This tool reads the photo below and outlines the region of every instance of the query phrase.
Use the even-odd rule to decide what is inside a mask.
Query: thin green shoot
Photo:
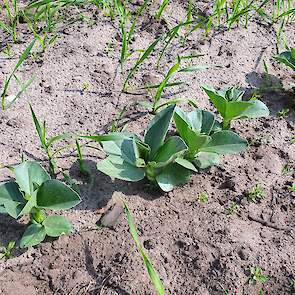
[[[209,199],[209,195],[205,192],[201,192],[198,196],[198,200],[202,203],[208,203]]]
[[[12,79],[13,78],[14,78],[17,71],[23,63],[29,56],[32,49],[36,41],[36,39],[34,39],[24,51],[21,55],[18,61],[13,70],[4,83],[4,87],[2,92],[0,96],[1,98],[2,110],[5,110],[6,108],[6,98],[9,86]]]
[[[160,20],[163,13],[167,7],[169,3],[169,0],[162,0],[162,2],[160,6],[157,11],[155,16],[157,20]]]
[[[67,133],[62,134],[48,138],[47,139],[47,135],[46,122],[40,123],[31,105],[30,104],[30,109],[35,128],[42,148],[45,152],[46,153],[49,164],[49,172],[52,178],[55,178],[56,172],[56,165],[55,161],[54,156],[61,151],[69,147],[71,147],[71,145],[67,145],[60,148],[54,151],[52,150],[52,146],[55,142],[71,138],[72,136],[71,134]]]
[[[250,278],[248,280],[249,283],[253,285],[257,284],[257,282],[259,282],[264,283],[268,281],[268,277],[264,275],[263,276],[262,269],[259,267],[250,267]]]
[[[4,259],[6,260],[10,258],[11,258],[12,254],[13,249],[14,250],[16,243],[15,241],[9,241],[6,247],[4,247],[2,252],[0,254],[0,259]]]
[[[161,280],[159,276],[152,263],[146,254],[142,245],[139,239],[139,238],[135,224],[132,216],[129,210],[127,203],[124,202],[124,206],[125,212],[127,219],[129,225],[130,233],[142,257],[145,266],[149,275],[150,279],[153,284],[157,294],[160,295],[164,295],[165,293],[165,289]]]
[[[78,160],[80,171],[83,175],[89,177],[91,174],[91,172],[89,168],[86,163],[82,154],[81,147],[78,140],[76,140],[76,146],[78,158]]]
[[[277,116],[281,118],[285,118],[288,117],[290,111],[289,108],[284,108],[278,112]]]
[[[160,38],[158,38],[150,44],[146,50],[140,55],[135,64],[130,70],[128,73],[126,78],[123,84],[123,92],[126,92],[128,85],[128,83],[130,79],[135,73],[140,66],[152,53],[160,40]]]
[[[260,184],[256,184],[255,186],[251,188],[249,192],[247,193],[247,197],[249,201],[256,203],[258,200],[263,199],[266,195],[265,191],[264,190]]]
[[[232,216],[236,214],[239,208],[239,205],[235,202],[231,202],[231,203],[227,210],[226,209],[226,214]]]

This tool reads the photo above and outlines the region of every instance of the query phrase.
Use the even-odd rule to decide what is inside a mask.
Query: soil
[[[219,87],[238,85],[248,93],[259,87],[265,89],[261,97],[272,113],[268,118],[238,121],[233,124],[235,130],[252,142],[249,149],[242,154],[223,157],[220,165],[194,175],[189,183],[166,194],[151,190],[146,182],[130,183],[110,179],[96,170],[95,164],[104,155],[98,151],[83,149],[93,176],[92,184],[81,176],[73,153],[64,154],[57,159],[58,166],[67,171],[80,186],[83,203],[64,213],[74,224],[74,234],[56,239],[48,239],[41,244],[25,251],[15,250],[11,259],[0,262],[0,295],[67,294],[155,294],[139,254],[129,232],[124,214],[112,228],[97,229],[96,224],[106,210],[123,199],[127,201],[138,228],[140,238],[163,282],[168,294],[246,294],[273,294],[293,294],[292,280],[295,276],[295,194],[288,188],[294,180],[295,147],[291,142],[295,125],[294,96],[286,91],[271,91],[278,85],[287,85],[291,75],[288,69],[274,61],[273,57],[278,51],[273,29],[261,23],[260,19],[252,18],[247,29],[240,25],[230,30],[213,30],[206,39],[201,31],[194,32],[182,47],[175,42],[161,63],[159,70],[155,70],[156,55],[149,59],[131,81],[133,88],[159,80],[176,59],[176,55],[203,54],[195,63],[221,66],[200,72],[187,74],[180,78],[188,84],[165,92],[166,97],[183,97],[193,99],[200,107],[213,110],[199,85],[207,84]],[[81,10],[89,19],[61,26],[56,42],[41,54],[25,62],[17,74],[23,81],[35,74],[36,78],[26,94],[10,109],[0,113],[0,164],[11,165],[20,162],[20,156],[46,162],[46,158],[40,147],[29,110],[28,101],[32,105],[38,117],[46,120],[49,135],[70,132],[81,134],[95,134],[105,132],[123,107],[128,106],[123,122],[128,124],[128,130],[142,134],[151,116],[144,108],[134,106],[135,101],[148,98],[144,91],[134,91],[130,94],[121,94],[123,80],[118,61],[121,44],[117,26],[98,10],[90,7]],[[161,33],[167,31],[167,24],[152,20],[159,1],[155,1],[141,17],[131,46],[133,50],[144,48]],[[19,55],[32,39],[24,24],[20,36],[22,42],[12,46],[13,57],[0,53],[0,85],[11,71]],[[10,239],[19,242],[27,220],[14,221],[6,216],[0,216],[0,244],[5,245]],[[185,1],[178,0],[169,5],[164,15],[171,27],[185,18],[186,8]],[[259,266],[268,278],[266,283],[249,284],[250,267]],[[256,184],[263,186],[266,196],[255,203],[247,201],[246,193]],[[295,25],[290,23],[284,32],[289,45],[294,47]],[[239,207],[235,214],[227,215],[231,202],[236,202]],[[199,202],[198,195],[205,191],[209,197],[207,203]],[[6,181],[10,176],[7,170],[1,169],[0,181]],[[204,12],[211,4],[201,1],[195,4]],[[281,118],[276,115],[283,108],[289,108],[288,116]],[[133,54],[125,66],[129,68],[137,56]],[[0,43],[2,50],[8,39],[4,36]],[[268,65],[268,75],[264,74],[263,61]],[[83,90],[84,83],[89,83],[89,88]],[[112,43],[113,51],[105,50]],[[290,169],[286,174],[286,164]]]

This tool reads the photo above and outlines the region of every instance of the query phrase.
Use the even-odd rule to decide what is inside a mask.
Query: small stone
[[[243,248],[239,250],[238,253],[239,257],[243,260],[248,260],[249,256],[249,254],[247,250]]]
[[[154,249],[155,247],[154,242],[151,240],[145,240],[143,243],[144,248],[148,250]]]

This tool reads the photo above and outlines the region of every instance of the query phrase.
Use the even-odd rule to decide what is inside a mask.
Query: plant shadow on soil
[[[250,84],[250,87],[245,89],[247,95],[256,92],[262,96],[262,99],[266,104],[270,111],[270,115],[273,117],[277,117],[279,112],[285,109],[289,109],[288,113],[284,118],[289,124],[295,122],[295,95],[294,91],[290,90],[291,91],[284,90],[282,81],[277,77],[273,75],[269,74],[262,74],[254,71],[247,74],[245,78],[246,82]]]
[[[70,177],[74,180],[81,181],[81,180],[85,182],[79,186],[81,192],[82,202],[75,209],[82,210],[91,210],[93,211],[98,210],[106,206],[113,196],[114,192],[120,192],[124,195],[129,196],[139,196],[147,200],[152,201],[164,195],[163,193],[155,189],[151,190],[147,183],[143,180],[135,183],[118,180],[113,181],[109,176],[105,175],[97,170],[96,165],[97,163],[91,160],[86,160],[85,162],[87,166],[91,171],[92,183],[82,176],[80,172],[78,162],[75,162],[71,167],[69,171]]]

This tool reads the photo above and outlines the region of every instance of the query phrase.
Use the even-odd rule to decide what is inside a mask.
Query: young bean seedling
[[[269,115],[269,111],[266,105],[261,101],[257,99],[251,99],[247,101],[242,100],[244,92],[234,87],[228,88],[224,90],[218,91],[213,88],[209,86],[202,86],[203,89],[209,97],[211,101],[218,111],[223,118],[222,127],[224,129],[229,129],[232,121],[236,119],[256,118],[265,117]]]
[[[65,217],[56,215],[52,216],[47,216],[44,209],[59,210],[69,209],[80,203],[80,198],[78,194],[70,188],[58,180],[52,179],[42,166],[36,162],[30,161],[26,161],[16,166],[10,167],[10,169],[14,174],[16,180],[0,184],[0,212],[11,216],[12,218],[17,219],[24,215],[30,215],[30,223],[24,233],[20,243],[21,248],[29,247],[39,244],[45,239],[46,235],[52,237],[58,237],[64,234],[69,234],[72,229],[72,225]]]
[[[279,116],[277,117],[284,118],[288,117],[290,111],[289,108],[284,108],[280,111],[279,111],[277,115]]]
[[[248,200],[255,203],[259,200],[265,197],[266,195],[266,194],[263,189],[261,185],[260,184],[256,184],[247,194],[247,196]]]
[[[199,169],[204,169],[218,164],[220,155],[233,154],[246,150],[248,144],[247,140],[243,139],[235,132],[228,130],[222,130],[220,123],[215,118],[213,114],[207,111],[199,109],[194,109],[193,111],[186,113],[177,107],[174,115],[174,119],[177,131],[188,147],[186,152],[184,155],[184,160],[193,163],[193,165]]]
[[[16,245],[15,241],[9,241],[6,247],[5,246],[3,250],[1,254],[0,252],[0,259],[4,259],[6,260],[10,258],[12,254],[13,249],[15,248],[15,243]]]
[[[231,216],[236,214],[238,209],[239,209],[239,205],[235,202],[231,202],[231,203],[227,210],[226,209],[226,214]]]
[[[195,170],[194,166],[189,163],[185,168],[182,163],[177,162],[185,152],[187,148],[183,140],[177,136],[172,136],[166,139],[166,136],[174,113],[175,105],[172,105],[158,113],[150,123],[145,133],[144,140],[140,139],[137,135],[129,133],[110,133],[106,135],[96,136],[87,136],[83,138],[91,139],[102,143],[103,149],[108,156],[105,160],[101,161],[97,165],[98,170],[108,175],[113,178],[134,182],[147,178],[151,182],[158,185],[164,191],[171,191],[174,186],[185,183],[191,173],[191,169]]]
[[[209,197],[207,193],[205,192],[203,192],[199,194],[198,197],[199,201],[202,203],[208,203]]]
[[[262,274],[262,269],[259,267],[250,267],[250,277],[248,281],[250,284],[254,285],[258,282],[264,283],[268,281],[268,277]]]
[[[177,185],[184,184],[192,173],[199,171],[196,169],[203,169],[218,163],[219,155],[237,153],[245,150],[248,145],[247,141],[234,132],[227,130],[221,130],[220,124],[215,120],[214,115],[206,111],[197,109],[187,114],[173,104],[159,112],[150,123],[145,133],[143,140],[134,134],[125,132],[94,136],[84,136],[83,138],[89,139],[102,143],[102,147],[108,157],[97,164],[97,169],[111,177],[129,181],[139,181],[146,177],[151,182],[158,185],[164,191],[170,191]],[[177,132],[180,136],[173,136],[167,137],[167,133],[174,114]]]

